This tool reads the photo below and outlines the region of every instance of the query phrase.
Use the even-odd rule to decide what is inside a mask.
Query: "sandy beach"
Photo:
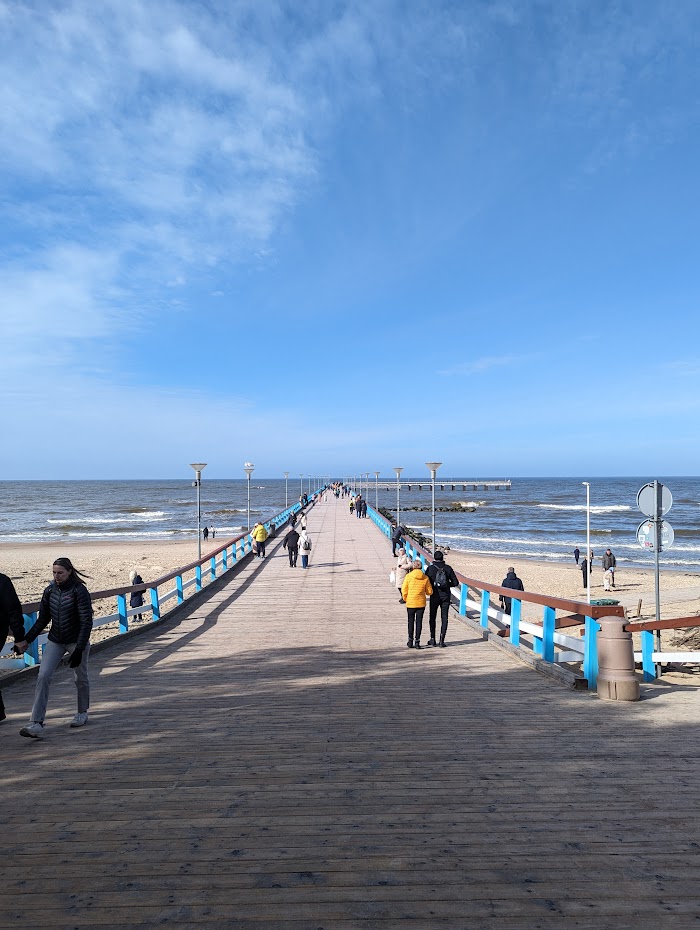
[[[11,577],[21,600],[27,602],[38,600],[51,578],[51,565],[56,556],[67,555],[79,569],[89,576],[88,587],[92,592],[129,584],[129,572],[135,568],[147,582],[197,558],[196,542],[192,540],[186,542],[150,541],[106,542],[44,543],[0,544],[0,570]],[[447,559],[454,568],[468,577],[500,585],[509,566],[513,565],[527,590],[581,601],[585,600],[581,572],[576,565],[528,559],[511,560],[452,550],[447,553]],[[700,614],[700,577],[696,572],[664,571],[661,576],[662,617],[694,616]],[[650,619],[654,616],[654,579],[652,570],[624,568],[616,572],[616,590],[609,595],[618,599],[635,614],[638,601],[642,600],[642,617]],[[592,597],[604,597],[601,563],[594,563],[592,578]],[[95,613],[98,618],[115,612],[114,599],[95,602]],[[95,631],[93,638],[100,639],[114,632],[108,628]],[[524,614],[539,618],[539,609],[527,607]],[[203,556],[224,542],[217,538],[215,546],[203,547]]]

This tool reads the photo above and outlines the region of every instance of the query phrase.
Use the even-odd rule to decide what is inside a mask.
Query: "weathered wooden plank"
[[[84,731],[69,730],[75,693],[67,671],[59,671],[52,692],[46,741],[35,743],[17,738],[18,715],[0,729],[2,797],[15,799],[3,822],[4,859],[16,865],[7,876],[0,927],[102,928],[153,925],[351,930],[466,928],[649,928],[695,921],[698,815],[688,802],[700,789],[700,754],[694,738],[699,700],[695,691],[654,691],[659,699],[632,706],[607,705],[544,680],[453,619],[446,649],[406,650],[405,614],[387,580],[391,547],[369,521],[357,520],[333,502],[313,509],[309,521],[314,546],[310,571],[292,570],[279,550],[264,562],[240,566],[238,578],[214,588],[172,622],[95,657],[92,719]],[[10,710],[31,705],[31,685],[18,683],[4,694]],[[73,877],[68,891],[61,874]]]

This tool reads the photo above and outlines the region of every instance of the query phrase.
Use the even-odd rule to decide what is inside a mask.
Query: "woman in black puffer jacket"
[[[51,622],[48,640],[43,650],[30,723],[19,731],[22,736],[43,739],[45,714],[52,677],[65,654],[70,654],[70,666],[74,671],[78,702],[78,712],[71,722],[71,727],[80,727],[87,723],[90,691],[88,670],[89,642],[93,615],[91,599],[82,576],[67,558],[58,558],[53,565],[54,581],[44,590],[37,620],[26,635],[25,640],[16,646],[23,652]]]

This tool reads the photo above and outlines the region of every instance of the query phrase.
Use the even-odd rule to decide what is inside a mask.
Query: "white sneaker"
[[[88,712],[83,712],[75,715],[73,719],[70,724],[70,728],[76,728],[84,726],[88,720]]]
[[[20,731],[20,735],[36,739],[43,739],[44,724],[38,722],[30,721],[28,725],[24,726]]]

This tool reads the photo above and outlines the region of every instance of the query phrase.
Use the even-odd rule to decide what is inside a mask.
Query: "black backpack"
[[[440,588],[449,587],[448,581],[448,577],[447,572],[445,566],[442,564],[438,566],[435,578],[435,582],[436,586]]]

